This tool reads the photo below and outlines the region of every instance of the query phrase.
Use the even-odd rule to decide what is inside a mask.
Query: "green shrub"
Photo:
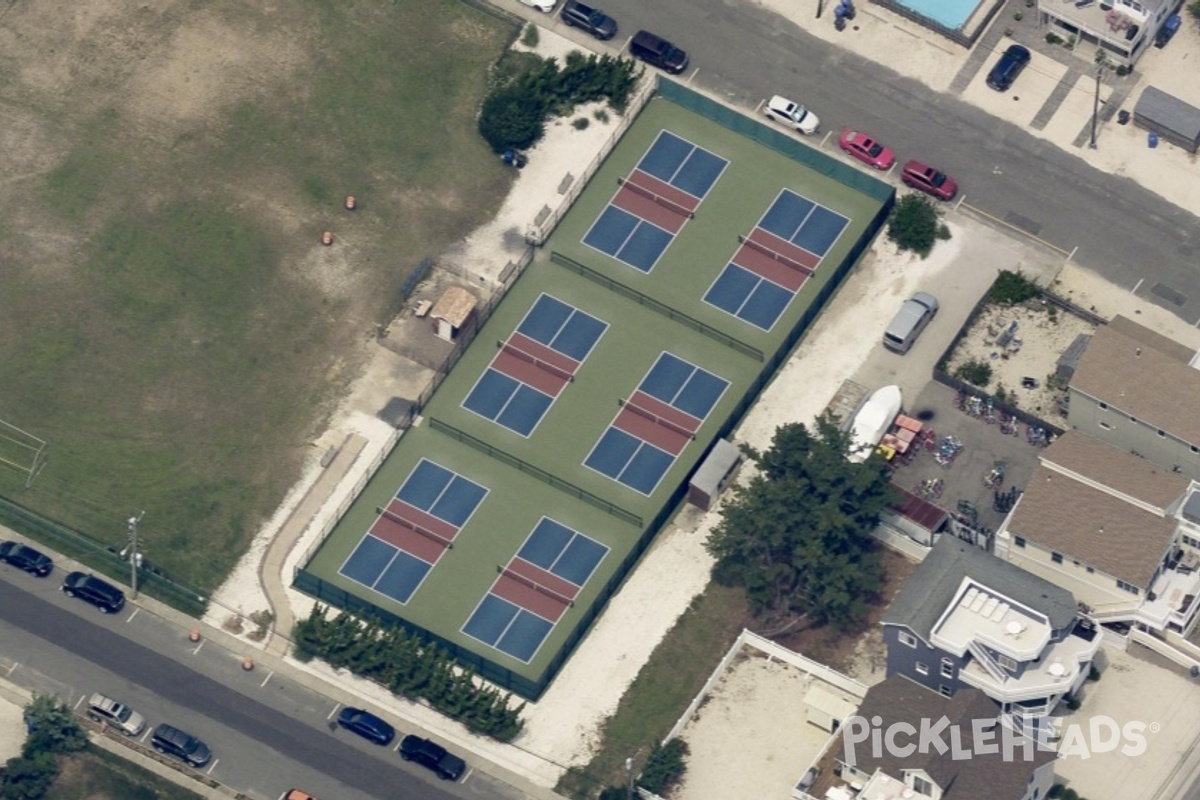
[[[593,115],[598,122],[602,124],[606,124],[610,118],[606,110],[601,108],[602,109],[596,109]]]
[[[991,365],[973,358],[959,366],[954,372],[954,376],[979,387],[986,387],[991,380],[993,371]]]
[[[529,48],[536,48],[539,42],[539,33],[536,25],[530,23],[525,25],[521,38],[522,44]]]
[[[1006,270],[1002,270],[994,282],[989,293],[989,299],[991,303],[1008,306],[1020,304],[1040,296],[1041,291],[1035,282],[1026,277],[1023,273]]]
[[[521,86],[511,86],[494,91],[485,99],[479,123],[480,133],[496,153],[500,153],[509,148],[525,149],[531,146],[544,136],[544,120],[546,111],[541,99]]]
[[[689,751],[687,745],[683,740],[675,738],[662,745],[656,743],[652,749],[637,783],[641,787],[659,796],[667,796],[686,770],[686,757]]]
[[[1049,44],[1054,45],[1063,43],[1063,39],[1056,34],[1052,32],[1047,32],[1045,36],[1045,41]]]
[[[1101,677],[1101,672],[1094,663],[1090,665],[1089,673],[1087,680],[1094,682],[1099,681]]]
[[[1074,696],[1070,696],[1067,700],[1067,706],[1068,710],[1073,711],[1078,710],[1081,706],[1081,702],[1078,698]]]
[[[53,754],[46,752],[40,752],[32,756],[25,756],[9,759],[0,775],[0,797],[4,800],[38,800],[46,795],[59,771],[57,761]]]
[[[580,117],[572,121],[571,126],[578,130],[584,130],[589,126],[590,122],[587,117]]]
[[[937,209],[930,199],[916,194],[907,194],[895,204],[888,222],[887,236],[902,250],[908,250],[916,253],[923,258],[927,257],[934,244],[939,232],[939,221]]]

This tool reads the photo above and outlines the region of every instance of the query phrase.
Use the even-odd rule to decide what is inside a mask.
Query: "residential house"
[[[1200,481],[1200,415],[1195,413],[1195,398],[1200,397],[1200,370],[1194,367],[1196,352],[1125,318],[1119,317],[1096,330],[1080,360],[1068,387],[1070,425],[1088,435]]]
[[[1153,41],[1171,14],[1179,10],[1182,4],[1179,0],[1074,0],[1039,0],[1038,9],[1042,26],[1067,41],[1072,41],[1076,49],[1089,46],[1103,48],[1109,64],[1132,67]]]
[[[1008,729],[998,721],[994,703],[980,691],[969,687],[948,698],[895,674],[869,690],[852,725],[867,722],[882,735],[855,743],[859,733],[850,726],[843,730],[842,749],[838,759],[841,779],[857,792],[856,800],[982,800],[1039,800],[1046,797],[1053,785],[1055,753]],[[921,730],[941,730],[937,738],[921,739]],[[888,737],[889,729],[899,734]]]
[[[1200,576],[1200,485],[1181,474],[1075,431],[1069,431],[1044,450],[1040,462],[1018,502],[995,536],[994,555],[1070,591],[1095,622],[1135,626],[1164,638],[1167,631],[1186,636],[1196,624]]]
[[[1064,698],[1078,691],[1086,679],[1101,639],[1100,630],[1078,617],[1076,601],[1069,591],[950,536],[942,536],[908,580],[883,616],[888,676],[903,676],[948,699],[969,687],[980,691],[998,706],[994,711],[1006,724],[1044,738],[1050,737],[1050,715]]]

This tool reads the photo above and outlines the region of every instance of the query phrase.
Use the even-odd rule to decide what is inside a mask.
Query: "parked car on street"
[[[1008,90],[1019,75],[1030,61],[1031,57],[1030,51],[1024,46],[1017,44],[1013,44],[1006,49],[989,74],[986,80],[988,87],[1001,92]]]
[[[597,39],[602,40],[608,40],[613,38],[617,32],[618,28],[616,21],[602,11],[577,0],[567,0],[560,15],[563,23],[569,27],[576,27],[587,32]]]
[[[182,760],[195,768],[201,767],[208,763],[212,755],[210,748],[203,742],[197,738],[179,729],[167,724],[160,724],[156,728],[150,742],[156,751]]]
[[[895,156],[892,150],[883,145],[868,135],[846,127],[842,132],[839,138],[839,147],[848,154],[868,165],[881,170],[888,170],[895,162]]]
[[[819,119],[812,111],[780,95],[775,95],[767,103],[764,109],[764,114],[769,118],[782,123],[806,135],[814,135],[819,129]]]
[[[901,175],[902,182],[909,187],[923,192],[943,201],[948,201],[954,198],[958,191],[957,183],[945,173],[918,161],[910,160],[904,165]]]
[[[105,613],[115,613],[123,608],[125,601],[124,593],[114,585],[102,579],[86,573],[75,571],[67,575],[61,588],[68,597],[78,597],[95,606]]]
[[[686,52],[677,47],[667,40],[645,30],[639,30],[632,38],[629,45],[631,54],[636,58],[673,74],[681,74],[689,64],[689,58]]]
[[[558,0],[520,0],[521,3],[543,13],[549,13],[553,11]]]
[[[13,541],[6,541],[0,544],[0,560],[8,564],[38,577],[45,577],[53,571],[53,561],[47,556],[35,549]]]
[[[402,741],[399,752],[402,758],[407,761],[413,761],[432,770],[442,779],[456,781],[460,779],[467,769],[465,763],[461,758],[449,753],[441,746],[431,741],[415,735],[406,735]]]
[[[146,724],[143,716],[125,705],[100,693],[93,693],[89,699],[87,713],[92,720],[104,723],[118,730],[128,736],[136,736],[141,734]]]
[[[340,712],[337,721],[339,725],[379,745],[388,745],[394,740],[395,730],[391,725],[379,717],[363,709],[347,707]]]

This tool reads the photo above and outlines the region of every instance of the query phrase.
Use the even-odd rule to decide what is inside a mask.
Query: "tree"
[[[9,759],[0,774],[0,800],[39,800],[43,798],[57,776],[59,769],[54,755],[48,752],[40,752],[33,755]]]
[[[529,147],[541,139],[544,133],[545,104],[540,96],[522,84],[496,90],[488,96],[484,102],[479,123],[480,133],[495,152],[499,153],[510,147],[520,149]]]
[[[69,707],[52,695],[43,695],[35,694],[24,710],[23,717],[29,732],[23,747],[23,755],[28,758],[38,753],[67,753],[81,750],[87,747],[88,742],[87,735]]]
[[[752,610],[759,616],[768,635],[779,635],[807,619],[816,624],[828,623],[845,630],[861,622],[883,583],[883,567],[870,533],[891,501],[888,468],[881,457],[873,455],[860,464],[848,461],[853,442],[828,415],[818,419],[813,430],[797,422],[777,428],[770,449],[763,453],[747,452],[760,471],[744,486],[736,486],[705,546],[716,559],[713,578],[726,585],[743,585]]]
[[[928,256],[937,238],[948,238],[949,231],[940,224],[937,210],[933,202],[926,197],[914,194],[909,194],[902,197],[895,205],[889,218],[887,233],[889,240],[895,242],[901,250],[911,250],[924,258]]]

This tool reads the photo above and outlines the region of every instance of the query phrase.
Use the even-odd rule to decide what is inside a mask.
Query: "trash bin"
[[[1157,147],[1158,141],[1158,134],[1151,130],[1148,134],[1148,146],[1153,149]]]
[[[1119,125],[1126,125],[1130,121],[1131,115],[1128,110],[1121,110],[1118,112],[1118,116],[1117,120]]]

